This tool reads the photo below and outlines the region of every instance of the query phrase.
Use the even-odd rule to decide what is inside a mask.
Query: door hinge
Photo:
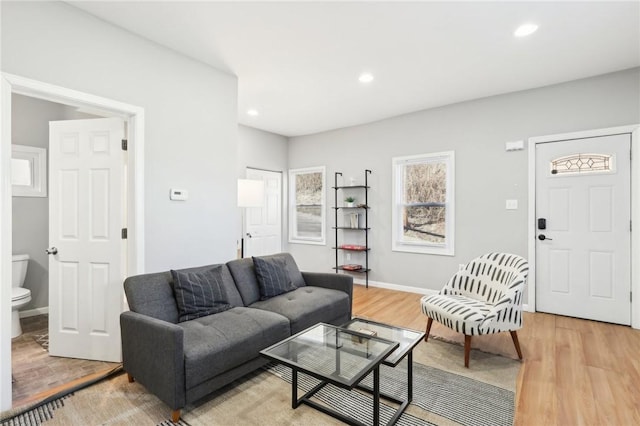
[[[630,220],[630,231],[632,231],[632,220]]]
[[[632,292],[630,292],[630,302],[632,302]]]
[[[127,239],[127,228],[122,228],[121,233],[121,238],[123,239]]]
[[[122,139],[122,149],[123,151],[127,151],[128,149],[128,140],[126,139]]]

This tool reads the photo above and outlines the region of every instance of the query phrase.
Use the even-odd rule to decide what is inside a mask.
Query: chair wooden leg
[[[428,339],[433,320],[432,318],[428,317],[428,321],[426,327],[425,337],[424,339],[425,343]]]
[[[178,423],[178,422],[180,419],[181,410],[179,409],[175,410],[172,410],[171,414],[171,418],[173,423]]]
[[[135,380],[133,376],[131,374],[127,373],[127,378],[129,383],[133,383]]]
[[[524,359],[523,358],[517,335],[517,333],[514,329],[514,331],[510,331],[511,336],[516,349],[518,355],[520,360]]]
[[[471,345],[471,337],[473,337],[469,335],[465,335],[464,357],[464,363],[466,368],[470,367],[469,366],[469,361]]]

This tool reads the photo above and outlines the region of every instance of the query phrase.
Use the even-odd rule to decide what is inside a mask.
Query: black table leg
[[[373,425],[378,426],[380,421],[379,417],[380,417],[380,394],[379,371],[379,365],[374,370],[374,375],[373,379],[374,383],[373,396]]]
[[[298,407],[299,403],[297,396],[297,382],[298,374],[297,370],[293,369],[292,370],[292,408],[294,409]]]
[[[408,363],[407,367],[408,375],[407,379],[408,383],[408,391],[407,398],[410,403],[412,401],[413,393],[413,368],[412,355],[412,351],[409,351],[407,361]]]

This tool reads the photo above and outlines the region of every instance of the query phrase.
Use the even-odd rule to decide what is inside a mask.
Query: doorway
[[[120,117],[128,123],[129,135],[129,162],[127,168],[127,198],[126,219],[128,231],[128,237],[126,241],[128,274],[142,273],[144,269],[144,202],[143,197],[144,112],[142,108],[81,92],[9,74],[3,72],[1,81],[2,101],[0,108],[1,121],[0,128],[1,135],[0,152],[0,180],[5,183],[11,180],[11,94],[17,94],[47,100],[79,108],[83,108]],[[12,397],[11,370],[11,335],[10,330],[11,298],[12,210],[11,186],[3,183],[0,187],[0,230],[3,236],[0,249],[0,328],[0,410],[11,409]],[[121,309],[125,309],[124,294],[121,299]]]
[[[246,168],[246,179],[264,181],[264,197],[262,207],[249,207],[244,215],[245,225],[245,257],[260,256],[282,252],[282,173],[252,168]]]
[[[559,196],[568,191],[564,189],[554,190],[557,197],[550,196],[547,190],[545,202],[540,200],[545,185],[540,185],[540,175],[545,173],[549,176],[559,178],[560,169],[557,165],[567,161],[570,153],[557,153],[553,160],[560,160],[554,169],[548,160],[535,155],[541,146],[559,146],[568,141],[597,139],[614,135],[622,135],[631,146],[631,154],[635,159],[640,155],[639,140],[639,125],[619,127],[529,138],[529,231],[528,256],[531,267],[528,282],[528,309],[532,311],[548,309],[540,298],[544,285],[549,286],[550,275],[555,275],[557,287],[554,291],[565,290],[569,281],[563,271],[575,276],[576,267],[567,266],[563,269],[561,260],[569,255],[564,247],[552,246],[556,241],[552,233],[561,233],[562,223],[554,218],[555,224],[541,222],[537,219],[547,219],[543,214],[553,214],[552,210],[561,211],[559,204],[571,201]],[[592,250],[588,255],[587,268],[594,276],[585,278],[593,283],[585,293],[587,298],[592,297],[604,299],[611,290],[620,293],[620,289],[607,288],[608,283],[614,285],[606,259],[612,260],[611,254],[601,253]],[[606,189],[607,185],[600,185],[589,191],[595,198],[589,202],[595,210],[588,212],[589,226],[595,226],[596,232],[603,232],[603,226],[607,219],[608,210],[597,208],[605,203],[596,201],[597,196],[604,197],[613,190]],[[627,279],[631,293],[640,294],[640,261],[634,253],[640,252],[640,233],[635,232],[630,235],[630,279]],[[627,179],[630,183],[630,189],[626,201],[630,203],[630,217],[633,222],[640,223],[640,204],[639,200],[640,184],[640,170],[632,165]],[[631,297],[627,290],[625,304],[630,310],[630,323],[633,328],[640,328],[640,301],[638,297]],[[629,161],[628,151],[624,154],[615,154],[622,157],[621,161]],[[555,258],[549,255],[549,250],[556,250],[559,256]],[[556,216],[566,221],[573,221],[572,218]],[[574,312],[566,311],[565,315],[579,315]],[[602,159],[593,157],[591,164]],[[627,232],[630,224],[627,220],[625,224]],[[547,257],[542,262],[542,267],[539,257]],[[591,149],[581,152],[592,154]],[[571,159],[576,165],[579,158]],[[610,319],[599,319],[603,321],[613,321]],[[564,287],[560,286],[559,282],[564,282]],[[550,203],[556,206],[550,208]]]
[[[629,325],[631,312],[630,253],[631,224],[630,217],[631,184],[630,177],[630,133],[543,143],[536,145],[536,216],[538,232],[536,254],[537,285],[536,302],[539,311],[580,318]]]

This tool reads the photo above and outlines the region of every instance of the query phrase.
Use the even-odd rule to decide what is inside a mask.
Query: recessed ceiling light
[[[373,81],[374,79],[373,75],[369,73],[364,73],[359,76],[359,81],[363,83],[369,83]]]
[[[524,37],[533,34],[538,28],[539,27],[535,24],[528,23],[522,25],[518,27],[514,33],[515,38],[516,37]]]
[[[255,109],[250,109],[246,111],[249,116],[258,116],[259,114],[259,112]]]

